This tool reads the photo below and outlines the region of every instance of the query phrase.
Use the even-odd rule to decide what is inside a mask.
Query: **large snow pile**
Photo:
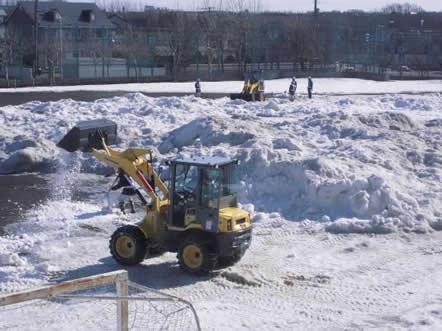
[[[119,122],[119,134],[122,139],[121,148],[129,146],[151,146],[158,149],[161,158],[196,155],[228,156],[242,161],[243,196],[242,201],[249,204],[257,214],[277,212],[287,219],[297,221],[319,221],[330,232],[363,232],[386,233],[401,229],[421,232],[442,228],[442,190],[440,186],[442,163],[441,140],[442,125],[439,111],[442,100],[441,94],[420,96],[342,97],[319,97],[312,100],[299,99],[292,103],[284,99],[273,99],[259,104],[227,99],[208,100],[191,97],[150,98],[139,94],[130,94],[124,97],[99,100],[93,103],[77,102],[70,100],[51,103],[35,102],[16,107],[5,107],[0,110],[3,135],[0,139],[0,171],[4,173],[26,171],[53,171],[66,156],[55,145],[77,121],[104,118]],[[97,173],[106,169],[87,154],[79,154],[83,171]]]
[[[142,217],[126,218],[115,207],[111,213],[103,201],[110,179],[102,176],[108,169],[84,153],[67,154],[56,147],[56,143],[80,120],[106,118],[119,123],[120,148],[131,146],[152,146],[160,159],[180,156],[201,155],[225,156],[240,159],[243,192],[240,198],[243,208],[253,213],[254,237],[252,246],[239,265],[199,280],[178,272],[175,255],[170,253],[129,269],[131,280],[184,297],[195,304],[205,330],[224,330],[288,329],[316,328],[322,329],[369,328],[391,328],[438,329],[442,324],[441,232],[442,228],[442,137],[441,94],[366,96],[351,97],[323,96],[312,99],[299,98],[294,102],[276,98],[258,104],[224,99],[211,100],[188,97],[149,98],[137,93],[90,103],[67,100],[51,103],[32,102],[21,106],[0,108],[0,173],[39,171],[51,178],[53,195],[47,202],[29,209],[23,221],[7,226],[8,235],[0,237],[0,292],[10,292],[52,281],[75,278],[122,268],[109,258],[108,239],[117,226]],[[72,188],[90,185],[91,195],[81,201],[71,200]],[[369,233],[364,236],[347,233]],[[28,329],[35,329],[31,320]]]

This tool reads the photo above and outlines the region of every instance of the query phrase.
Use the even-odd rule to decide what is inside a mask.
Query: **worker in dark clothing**
[[[195,83],[195,96],[197,97],[201,97],[201,92],[200,79],[198,78]]]
[[[119,207],[123,214],[126,214],[125,208],[126,202],[128,196],[128,203],[130,207],[131,213],[135,213],[135,204],[133,200],[132,201],[132,196],[141,194],[135,186],[135,182],[120,169],[119,170],[118,175],[115,180],[110,189],[110,191],[116,191],[121,189],[119,199]],[[107,198],[107,204],[110,209],[111,207],[110,194]]]
[[[297,87],[296,77],[293,77],[289,89],[289,95],[290,101],[294,101],[295,97],[295,95]]]
[[[311,100],[312,97],[313,83],[311,76],[309,76],[308,79],[308,96]]]

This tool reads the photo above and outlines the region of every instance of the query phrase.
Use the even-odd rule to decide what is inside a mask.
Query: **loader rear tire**
[[[143,261],[146,255],[147,247],[147,242],[145,237],[142,231],[138,227],[131,225],[127,225],[117,229],[112,235],[110,241],[109,245],[111,254],[120,264],[127,265],[136,265]]]
[[[190,236],[185,239],[179,247],[177,256],[180,268],[184,271],[191,274],[198,275],[205,275],[214,269],[216,262],[216,256],[210,252],[209,245],[201,238],[197,236]]]

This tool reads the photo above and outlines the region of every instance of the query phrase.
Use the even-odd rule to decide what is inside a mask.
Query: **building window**
[[[90,23],[95,21],[95,12],[94,14],[93,10],[82,10],[80,17],[80,20],[84,22]]]
[[[44,12],[43,19],[44,21],[53,22],[61,22],[62,18],[60,14],[57,10],[51,10],[45,13]]]

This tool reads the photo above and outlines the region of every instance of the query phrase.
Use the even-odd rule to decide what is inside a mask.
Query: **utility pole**
[[[317,0],[314,0],[314,14],[317,15],[318,11],[317,4]]]
[[[63,34],[62,17],[60,17],[60,59],[59,63],[60,67],[61,79],[63,79],[64,78],[63,73]],[[103,62],[104,64],[104,61]],[[104,75],[103,76],[104,78]]]
[[[34,0],[34,44],[35,50],[34,48],[35,53],[34,60],[34,78],[36,78],[38,71],[38,31],[39,27],[38,16],[38,0]]]

